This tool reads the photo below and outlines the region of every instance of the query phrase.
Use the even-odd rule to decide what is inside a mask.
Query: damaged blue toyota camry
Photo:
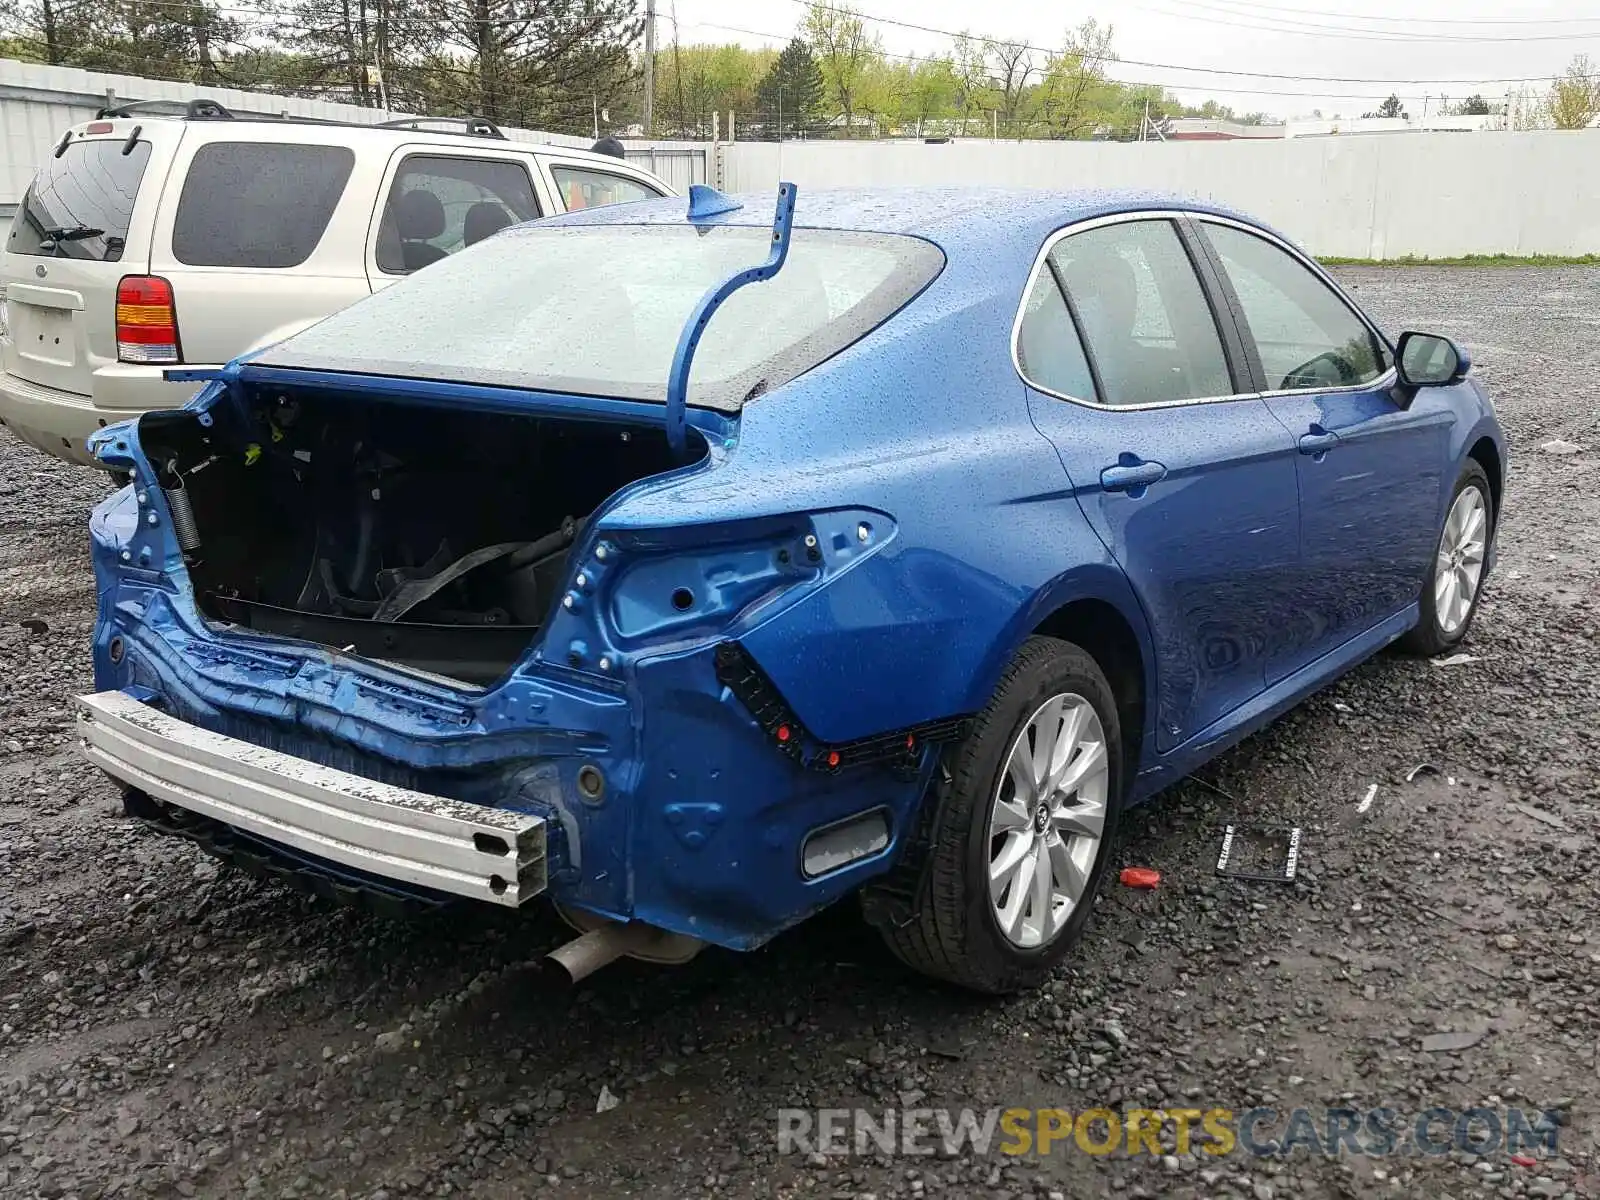
[[[785,184],[772,199],[717,194],[591,210],[508,229],[219,372],[170,372],[203,385],[190,404],[99,431],[91,449],[132,481],[93,513],[96,691],[76,701],[84,754],[121,784],[129,813],[231,861],[336,896],[400,905],[552,903],[582,933],[554,955],[574,979],[621,955],[680,962],[707,944],[750,950],[831,903],[854,896],[896,956],[927,974],[987,993],[1033,987],[1063,958],[1088,919],[1121,815],[1389,644],[1436,655],[1467,636],[1489,567],[1507,465],[1500,428],[1460,346],[1428,333],[1388,338],[1312,260],[1256,221],[1212,206],[1141,194],[914,190],[807,195]]]

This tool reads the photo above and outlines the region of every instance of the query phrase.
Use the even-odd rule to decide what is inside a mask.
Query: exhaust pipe
[[[625,954],[627,940],[622,933],[628,927],[616,925],[608,928],[595,929],[568,942],[547,956],[548,961],[552,961],[565,972],[568,985],[575,984]]]
[[[587,931],[548,954],[545,959],[560,969],[567,985],[574,985],[605,966],[624,956],[642,961],[666,965],[677,965],[688,961],[706,945],[701,939],[668,931],[639,922],[615,922],[569,911],[562,907],[561,914],[571,925]]]

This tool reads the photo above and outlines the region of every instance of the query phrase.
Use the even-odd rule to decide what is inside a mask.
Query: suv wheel
[[[1081,647],[1037,636],[1025,643],[1006,671],[995,694],[954,754],[948,776],[925,802],[936,805],[924,880],[907,922],[881,930],[893,953],[917,970],[981,992],[1001,994],[1039,985],[1062,959],[1082,930],[1109,862],[1122,791],[1122,746],[1115,697],[1098,665]]]

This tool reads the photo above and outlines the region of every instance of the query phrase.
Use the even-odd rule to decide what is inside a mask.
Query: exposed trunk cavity
[[[584,417],[525,416],[387,401],[348,393],[276,390],[248,397],[249,419],[225,402],[214,406],[209,430],[189,412],[151,414],[140,422],[141,443],[161,479],[200,609],[209,619],[266,634],[294,638],[464,682],[483,685],[501,677],[529,648],[565,586],[568,556],[588,517],[622,486],[677,467],[660,426],[626,426]],[[704,454],[704,442],[690,432],[694,449]]]

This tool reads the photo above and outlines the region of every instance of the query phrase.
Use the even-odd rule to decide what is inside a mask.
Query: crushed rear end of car
[[[732,432],[725,418],[696,414],[690,463],[674,462],[660,427],[576,411],[560,416],[431,409],[324,390],[267,386],[246,377],[231,384],[277,417],[294,405],[293,430],[254,436],[226,401],[148,417],[96,440],[104,460],[137,480],[97,508],[91,525],[100,607],[95,644],[96,694],[79,699],[80,730],[91,758],[131,789],[133,813],[244,865],[301,878],[317,889],[424,904],[461,896],[514,907],[547,892],[567,907],[738,947],[751,947],[835,897],[892,842],[881,771],[918,772],[921,745],[895,739],[857,746],[810,743],[737,643],[739,632],[772,617],[893,537],[882,513],[798,512],[731,524],[628,528],[626,501],[686,472],[715,471]]]
[[[956,727],[899,729],[850,742],[820,741],[788,708],[742,640],[894,542],[892,517],[859,509],[767,506],[735,519],[700,519],[662,499],[689,477],[713,476],[740,451],[740,403],[688,407],[682,386],[656,398],[511,386],[487,360],[438,379],[367,371],[301,351],[300,366],[273,351],[222,370],[188,406],[104,430],[91,441],[102,463],[136,480],[98,507],[90,524],[100,607],[95,641],[96,692],[77,701],[84,751],[124,786],[133,814],[237,863],[332,894],[409,906],[471,899],[516,908],[545,895],[592,938],[562,963],[575,978],[617,952],[672,962],[709,943],[747,950],[887,868],[933,763],[926,749]],[[765,390],[730,372],[734,400]],[[398,288],[362,304],[397,305]],[[341,329],[324,339],[341,354]]]

